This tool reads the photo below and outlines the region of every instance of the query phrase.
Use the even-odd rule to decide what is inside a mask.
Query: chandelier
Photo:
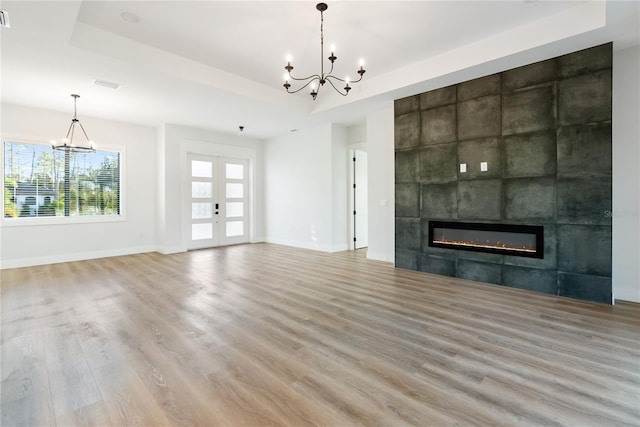
[[[350,84],[357,83],[362,79],[365,72],[364,63],[361,59],[357,74],[359,74],[359,78],[352,82],[348,77],[344,79],[332,75],[334,63],[337,58],[334,53],[335,50],[332,46],[330,55],[328,58],[331,64],[330,70],[326,74],[324,71],[324,46],[323,23],[323,13],[328,7],[326,3],[317,3],[316,8],[321,13],[320,40],[321,56],[320,73],[303,78],[297,78],[292,75],[293,66],[291,64],[291,58],[287,58],[287,65],[284,67],[287,72],[284,77],[285,81],[284,86],[288,93],[296,93],[310,85],[310,94],[315,101],[321,86],[328,82],[339,94],[346,96],[351,89]],[[290,90],[291,86],[290,81],[294,81],[305,82],[302,86],[295,90]],[[335,85],[341,86],[342,84],[346,85],[341,89]]]
[[[77,108],[76,106],[77,100],[80,96],[75,93],[70,96],[74,98],[74,116],[72,120],[66,136],[59,143],[55,140],[51,140],[52,149],[67,152],[91,153],[96,151],[96,146],[89,138],[83,126],[77,118]],[[79,125],[86,140],[85,142],[79,143],[74,143],[74,136],[76,125]]]

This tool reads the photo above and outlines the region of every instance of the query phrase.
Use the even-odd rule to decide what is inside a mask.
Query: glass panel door
[[[248,216],[249,212],[248,205],[248,161],[240,159],[219,158],[220,170],[220,182],[224,184],[224,197],[221,198],[220,243],[225,245],[232,244],[245,243],[249,241],[249,235]]]
[[[190,223],[189,236],[187,248],[194,249],[249,242],[249,213],[248,160],[188,154],[188,167],[190,184],[189,205]]]
[[[193,249],[216,246],[219,244],[218,220],[219,214],[217,199],[218,188],[217,179],[217,158],[189,154],[188,159],[188,167],[190,183],[189,211],[190,215],[190,224],[188,244],[188,249]]]

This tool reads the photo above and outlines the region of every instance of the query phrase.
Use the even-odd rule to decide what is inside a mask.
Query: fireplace
[[[536,258],[544,258],[543,226],[522,225],[514,224],[499,224],[456,222],[429,221],[429,246],[443,248],[500,254]]]

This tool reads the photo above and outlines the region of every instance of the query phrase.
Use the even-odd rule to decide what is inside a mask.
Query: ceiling
[[[241,124],[248,136],[264,139],[326,121],[348,124],[364,121],[367,113],[388,104],[391,100],[611,41],[616,50],[640,44],[640,1],[579,2],[573,1],[331,1],[324,20],[325,43],[336,45],[336,75],[356,77],[358,59],[365,58],[367,73],[346,98],[325,87],[314,102],[306,91],[291,96],[282,87],[286,54],[292,55],[295,74],[306,75],[320,71],[320,15],[313,1],[4,1],[0,7],[9,13],[11,28],[1,28],[1,56],[2,102],[63,111],[72,111],[71,93],[80,93],[79,114],[153,126],[168,122],[234,134]],[[95,78],[123,85],[116,90],[92,84]],[[123,12],[139,20],[133,23],[123,19]]]

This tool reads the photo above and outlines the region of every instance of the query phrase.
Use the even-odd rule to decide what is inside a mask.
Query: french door
[[[189,200],[190,224],[187,248],[193,249],[243,243],[249,242],[249,216],[248,161],[244,159],[236,159],[192,154],[188,154],[188,171],[190,183],[190,195]]]

